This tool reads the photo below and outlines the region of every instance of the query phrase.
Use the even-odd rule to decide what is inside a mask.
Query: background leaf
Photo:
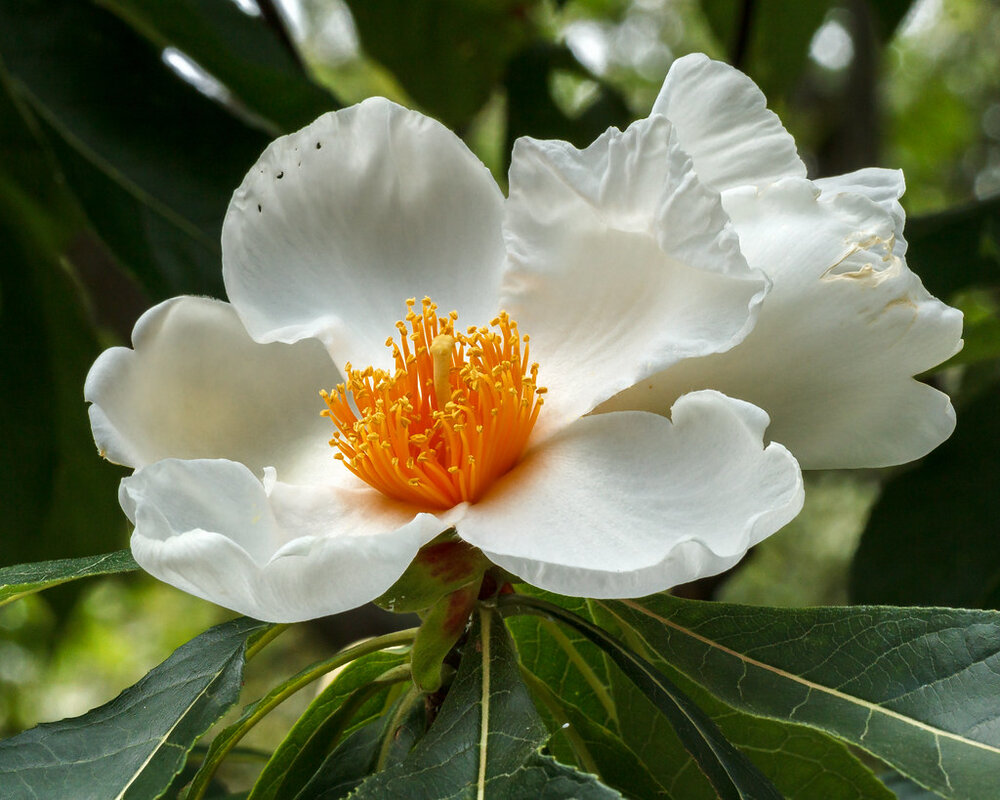
[[[790,90],[801,75],[813,34],[818,29],[830,7],[835,4],[829,0],[815,0],[805,3],[794,0],[761,0],[749,3],[742,0],[704,0],[701,5],[706,18],[730,60],[742,52],[742,61],[738,66],[754,79],[773,103]],[[745,37],[742,49],[739,40]]]
[[[340,106],[331,93],[312,82],[295,54],[262,15],[250,16],[239,9],[235,3],[215,0],[172,0],[168,3],[151,0],[97,0],[98,4],[114,12],[158,48],[172,47],[182,52],[221,83],[231,95],[226,102],[236,114],[253,115],[248,121],[256,121],[270,136],[291,132],[311,122],[321,114]]]
[[[908,241],[907,260],[910,267],[918,274],[929,291],[939,297],[947,298],[959,290],[972,286],[1000,286],[1000,195],[992,199],[934,214],[914,217],[907,222],[906,235]]]
[[[85,235],[85,223],[71,196],[53,175],[51,161],[38,142],[0,66],[0,190],[0,413],[5,421],[4,445],[0,451],[0,482],[7,487],[0,524],[4,564],[50,559],[53,554],[70,557],[122,547],[126,537],[125,522],[116,500],[120,469],[95,460],[96,450],[82,399],[83,379],[101,347],[89,311],[78,292],[71,255]]]
[[[998,607],[1000,595],[1000,511],[1000,466],[996,457],[1000,447],[1000,385],[994,384],[972,403],[959,409],[957,429],[950,439],[915,468],[897,475],[887,483],[873,510],[852,564],[851,595],[856,602],[907,605],[940,605],[966,607]]]
[[[533,35],[527,12],[529,4],[519,0],[428,0],[419,4],[402,0],[348,0],[365,53],[388,69],[417,104],[453,129],[465,126],[489,98],[504,72],[508,59]]]
[[[177,77],[163,61],[160,52],[110,13],[76,0],[11,0],[0,5],[0,57],[41,122],[64,175],[95,228],[120,261],[139,278],[154,300],[182,292],[222,296],[219,235],[229,196],[267,143],[268,137],[248,127]]]
[[[242,618],[215,627],[188,643],[116,699],[80,717],[42,725],[0,742],[0,782],[4,787],[5,800],[36,800],[40,797],[64,797],[76,800],[145,799],[162,794],[182,767],[194,742],[236,701],[241,687],[245,646],[249,637],[270,627],[265,623]]]

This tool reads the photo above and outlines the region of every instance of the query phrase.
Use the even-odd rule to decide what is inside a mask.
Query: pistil
[[[516,323],[503,311],[486,327],[471,327],[463,334],[455,330],[457,312],[438,318],[436,305],[425,297],[420,314],[415,311],[416,300],[407,300],[406,323],[398,321],[399,342],[389,338],[386,343],[393,353],[393,372],[367,367],[361,370],[345,365],[346,381],[331,392],[321,392],[328,408],[322,412],[332,420],[337,430],[329,443],[338,451],[334,455],[355,475],[390,497],[425,508],[448,508],[460,502],[477,500],[520,459],[543,402],[544,388],[537,387],[538,364],[529,361],[528,336],[519,337]]]

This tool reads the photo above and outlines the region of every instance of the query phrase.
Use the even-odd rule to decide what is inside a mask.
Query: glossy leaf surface
[[[1000,614],[950,609],[902,609],[885,607],[774,609],[690,601],[659,594],[637,601],[600,602],[621,624],[633,629],[649,652],[686,674],[730,705],[747,712],[815,727],[871,752],[901,772],[946,797],[976,800],[992,793],[1000,763]]]
[[[713,798],[717,795],[660,712],[623,674],[608,663],[604,654],[578,633],[534,616],[515,616],[508,619],[522,662],[564,705],[565,714],[602,779],[629,796],[670,796],[688,799]],[[826,800],[891,799],[890,795],[873,774],[840,743],[815,729],[745,714],[719,701],[680,673],[668,668],[671,678],[711,717],[725,737],[738,747],[789,800],[810,800],[820,795]],[[586,618],[613,626],[614,620],[592,601],[538,594]],[[556,729],[549,748],[565,738],[572,758],[574,742],[569,729]]]

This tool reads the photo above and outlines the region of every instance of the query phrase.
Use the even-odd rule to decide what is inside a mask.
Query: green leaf
[[[345,797],[370,774],[379,749],[383,724],[383,720],[373,720],[347,736],[334,750],[314,777],[298,795],[288,795],[298,800],[338,800]]]
[[[45,559],[53,555],[78,556],[121,547],[126,538],[125,520],[116,502],[120,469],[98,461],[81,393],[84,377],[101,348],[66,254],[85,232],[85,222],[67,190],[53,177],[51,160],[39,144],[0,67],[0,150],[11,155],[0,162],[0,415],[5,421],[5,439],[0,454],[0,484],[18,489],[6,492],[0,521],[0,539],[5,545],[0,561],[7,564]]]
[[[897,773],[891,773],[882,777],[886,787],[892,791],[897,800],[936,800],[941,796],[923,788],[902,776]]]
[[[422,699],[407,694],[386,718],[373,720],[347,737],[325,761],[314,777],[297,796],[295,800],[336,800],[345,797],[381,764],[382,768],[399,763],[406,757],[413,745],[426,731],[426,709]],[[402,712],[401,718],[397,718],[397,712]],[[420,702],[411,702],[414,698]]]
[[[930,292],[940,297],[947,298],[958,290],[973,286],[1000,287],[1000,196],[971,205],[939,213],[912,218],[907,222],[906,237],[908,241],[907,260],[910,267],[917,273]]]
[[[560,762],[576,766],[599,777],[602,782],[630,797],[655,798],[671,798],[671,793],[652,775],[652,770],[622,738],[618,733],[591,720],[572,705],[563,704],[557,694],[529,670],[523,670],[522,674],[533,695],[540,701],[539,710],[552,735],[547,745],[549,753]]]
[[[87,577],[137,571],[139,567],[128,549],[112,553],[73,559],[66,559],[17,565],[8,567],[0,568],[0,606],[30,594],[68,582]]]
[[[182,767],[195,740],[237,700],[242,681],[244,651],[249,637],[268,629],[268,624],[243,617],[213,628],[186,644],[116,699],[80,717],[41,725],[0,743],[0,779],[6,800],[36,800],[41,797],[105,800],[116,798],[143,800],[162,794]]]
[[[996,489],[1000,475],[997,453],[1000,448],[1000,417],[997,413],[997,384],[960,410],[957,427],[952,437],[915,468],[898,474],[888,482],[872,512],[852,564],[851,585],[852,598],[858,602],[982,607],[996,601],[993,595],[1000,587],[1000,550],[997,546],[1000,494]]]
[[[658,594],[635,601],[600,602],[626,628],[632,629],[649,651],[736,708],[749,713],[818,728],[870,752],[923,785],[947,797],[980,800],[994,792],[1000,752],[1000,615],[990,612],[942,609],[857,608],[773,609],[691,601]]]
[[[560,139],[568,141],[578,147],[585,147],[612,125],[624,129],[632,121],[633,115],[621,95],[606,83],[599,83],[598,96],[579,117],[571,118],[555,103],[550,91],[550,77],[558,71],[567,71],[588,78],[594,78],[581,67],[567,46],[544,43],[534,43],[520,51],[511,60],[504,77],[504,84],[507,100],[507,127],[504,155],[507,166],[516,139],[524,135],[542,139]]]
[[[222,296],[219,243],[221,224],[231,194],[267,142],[268,137],[242,123],[175,75],[161,58],[161,53],[109,12],[77,0],[11,0],[0,5],[0,58],[40,121],[66,179],[95,228],[121,262],[137,276],[154,299],[185,292]]]
[[[119,547],[127,540],[126,523],[117,503],[117,485],[121,478],[120,469],[100,463],[90,430],[81,391],[87,371],[100,349],[73,280],[56,258],[21,235],[25,231],[5,235],[9,229],[0,222],[0,297],[0,411],[7,426],[0,463],[0,483],[11,488],[6,494],[0,526],[4,563],[49,559],[53,554],[76,556]],[[6,190],[0,175],[0,196]]]
[[[353,693],[369,685],[387,671],[406,663],[406,654],[389,652],[376,652],[352,662],[312,702],[279,745],[257,779],[250,796],[254,800],[271,800],[278,797],[293,796],[309,779],[334,744],[326,723]]]
[[[237,720],[223,729],[214,739],[185,796],[189,800],[200,800],[205,797],[216,770],[226,756],[261,719],[296,692],[328,673],[368,654],[391,647],[411,643],[417,631],[411,629],[391,633],[361,642],[341,650],[332,656],[309,666],[274,687],[263,697],[247,706]]]
[[[618,793],[604,786],[593,777],[563,766],[538,752],[548,735],[519,676],[516,654],[501,620],[493,609],[481,607],[463,650],[461,665],[434,724],[402,762],[368,778],[351,795],[352,800],[403,796],[417,800],[488,797],[577,798],[584,800],[620,797]]]
[[[414,101],[451,128],[463,127],[487,101],[500,82],[509,58],[533,35],[522,0],[428,0],[419,4],[407,0],[348,0],[364,52],[387,68]]]
[[[267,25],[263,16],[252,17],[241,11],[235,3],[215,0],[172,0],[169,4],[157,0],[97,0],[98,4],[111,10],[159,48],[173,47],[181,51],[218,80],[232,93],[236,110],[245,109],[263,120],[263,129],[270,135],[296,130],[338,106],[331,94],[312,82],[287,46]]]
[[[740,68],[753,78],[772,102],[789,91],[802,74],[813,36],[833,4],[830,0],[813,0],[807,3],[796,0],[761,0],[750,5],[749,35],[743,29],[745,0],[704,0],[702,6],[707,22],[729,58],[733,58],[737,49],[737,40],[742,36],[747,36],[745,50]]]
[[[502,596],[498,602],[505,613],[530,613],[548,616],[571,628],[600,648],[608,657],[659,710],[669,721],[671,726],[721,798],[773,798],[780,800],[780,796],[772,783],[748,760],[722,736],[712,721],[676,686],[661,672],[601,628],[555,604],[523,594]]]
[[[663,792],[688,800],[715,798],[716,794],[659,711],[618,669],[609,666],[603,653],[580,635],[532,615],[508,618],[522,662],[561,701],[571,729],[555,729],[549,748],[568,732],[577,731],[602,780],[630,796],[656,796],[648,784],[651,778]],[[874,774],[839,742],[818,731],[802,726],[765,719],[735,711],[675,670],[660,664],[674,681],[712,718],[724,736],[748,756],[788,800],[857,800],[890,797]],[[603,627],[610,618],[592,601],[560,597],[521,586],[518,590],[546,598]],[[642,765],[621,769],[635,758]]]

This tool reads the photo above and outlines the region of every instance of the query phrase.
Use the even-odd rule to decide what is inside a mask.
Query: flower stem
[[[245,653],[245,661],[249,661],[282,633],[291,626],[288,624],[275,624],[256,637],[247,647]]]

